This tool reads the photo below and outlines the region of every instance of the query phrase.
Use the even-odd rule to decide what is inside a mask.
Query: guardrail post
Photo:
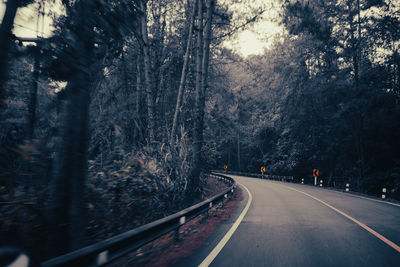
[[[387,192],[386,188],[382,188],[382,199],[385,199],[386,197],[386,192]]]
[[[348,192],[349,192],[349,183],[346,183],[346,187],[345,191]]]
[[[179,241],[180,239],[180,234],[179,232],[182,225],[185,224],[186,220],[186,218],[187,217],[183,216],[181,218],[180,216],[179,222],[180,226],[177,227],[175,231],[174,236],[175,241]]]
[[[206,210],[205,215],[206,220],[209,216],[209,213],[212,207],[213,207],[213,203],[211,201],[209,204],[209,208]]]
[[[101,252],[97,255],[96,262],[96,263],[98,266],[104,264],[108,261],[108,250],[106,250]]]
[[[228,194],[224,194],[224,199],[222,199],[220,203],[221,203],[221,208],[224,208],[225,204],[225,199],[229,198],[228,197]]]

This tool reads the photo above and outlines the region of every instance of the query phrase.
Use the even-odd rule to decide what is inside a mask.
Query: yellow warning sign
[[[225,171],[228,167],[228,165],[224,165],[224,166]]]
[[[265,167],[261,167],[261,172],[264,173],[265,173]]]

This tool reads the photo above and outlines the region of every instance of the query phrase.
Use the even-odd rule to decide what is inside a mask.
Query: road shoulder
[[[246,191],[242,186],[238,185],[238,189],[240,190],[240,198],[236,201],[235,205],[236,207],[231,212],[228,218],[224,221],[218,224],[213,232],[207,238],[201,246],[194,250],[193,250],[191,254],[187,256],[182,258],[173,265],[180,267],[193,266],[198,266],[210,253],[218,244],[224,237],[234,224],[244,209],[248,201],[249,197],[248,193]]]

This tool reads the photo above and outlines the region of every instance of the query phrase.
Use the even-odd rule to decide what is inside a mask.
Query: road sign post
[[[263,165],[260,169],[262,175],[262,179],[264,179],[265,168]]]
[[[314,186],[317,186],[317,177],[319,177],[319,170],[317,169],[313,169],[314,182]]]

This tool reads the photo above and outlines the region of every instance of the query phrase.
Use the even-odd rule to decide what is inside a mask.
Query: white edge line
[[[216,246],[209,254],[199,265],[199,267],[204,267],[209,266],[229,240],[238,227],[241,222],[246,214],[249,208],[252,201],[252,195],[250,192],[247,187],[242,184],[239,183],[247,192],[249,196],[247,204],[238,218],[227,233],[225,235]]]
[[[367,197],[357,195],[353,194],[350,193],[349,196],[355,197],[368,200],[381,203],[387,204],[395,206],[400,207],[400,204],[394,203],[388,201],[378,200],[380,199],[375,199]]]
[[[364,199],[376,202],[390,205],[400,207],[400,204],[395,203],[388,201],[386,201],[369,197],[367,196],[362,196],[355,194],[352,192],[357,193],[353,191],[348,192],[344,192],[340,190],[338,190],[327,188],[322,188],[318,187],[319,189],[330,190],[344,193],[348,196]],[[254,178],[258,179],[260,178],[246,176],[240,175],[236,175],[234,176],[239,176],[247,178]],[[311,186],[309,185],[302,185],[305,186]],[[276,181],[270,181],[273,182],[278,182]]]
[[[400,204],[395,203],[388,201],[377,199],[371,197],[365,196],[361,196],[353,193],[358,193],[354,191],[347,192],[339,190],[337,190],[334,188],[330,188],[324,187],[326,188],[317,187],[310,185],[304,185],[300,184],[298,185],[305,186],[311,186],[312,188],[316,188],[320,189],[329,190],[335,192],[341,192],[348,196],[353,197],[364,199],[376,202],[390,205],[400,207]],[[278,182],[276,181],[270,181],[273,182]],[[249,177],[252,178],[254,177]]]

